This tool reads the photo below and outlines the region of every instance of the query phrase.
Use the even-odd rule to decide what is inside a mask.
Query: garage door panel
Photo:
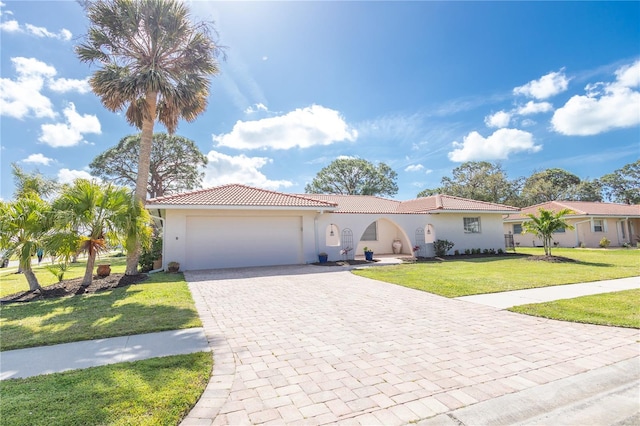
[[[189,270],[219,268],[289,264],[296,264],[302,261],[301,249],[302,245],[301,236],[301,217],[187,217],[186,265],[184,269]]]

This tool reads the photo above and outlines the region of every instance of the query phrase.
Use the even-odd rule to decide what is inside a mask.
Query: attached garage
[[[301,264],[317,261],[317,218],[328,212],[333,211],[337,204],[299,195],[286,194],[242,185],[223,186],[148,200],[147,208],[162,226],[163,242],[163,268],[171,261],[180,262],[180,270],[193,270]]]
[[[302,233],[302,216],[278,216],[270,217],[248,216],[244,217],[204,216],[187,216],[186,221],[186,256],[183,270],[190,270],[292,264],[304,263]]]

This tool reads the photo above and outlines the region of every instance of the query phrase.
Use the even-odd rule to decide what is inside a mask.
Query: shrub
[[[66,263],[57,263],[59,264],[51,265],[47,265],[45,268],[57,278],[58,282],[61,282],[64,278],[65,273],[68,269],[68,264]]]
[[[465,255],[470,255],[471,253],[471,249],[465,249],[464,252]]]
[[[601,248],[605,248],[609,246],[611,242],[610,241],[610,240],[605,237],[604,237],[600,240],[599,245]]]
[[[456,249],[454,252],[455,257],[456,256],[459,256],[460,254],[459,250]]]
[[[504,254],[504,250],[501,248],[500,247],[497,251],[497,254]]]
[[[484,250],[483,248],[483,254],[489,254],[490,252],[490,250],[485,248]]]
[[[440,257],[445,256],[450,249],[454,247],[454,243],[447,240],[441,240],[439,239],[434,242],[434,248],[436,256]]]
[[[162,237],[155,235],[152,239],[151,243],[149,248],[143,249],[139,259],[139,265],[142,272],[150,272],[153,268],[153,264],[155,260],[159,259],[162,254],[162,248],[163,244]]]

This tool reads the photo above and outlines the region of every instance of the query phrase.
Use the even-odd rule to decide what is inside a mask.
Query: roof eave
[[[217,205],[195,204],[152,204],[145,207],[148,209],[163,209],[167,210],[171,209],[192,210],[257,210],[296,211],[304,210],[305,211],[333,211],[338,207],[330,206],[285,206],[235,205]]]

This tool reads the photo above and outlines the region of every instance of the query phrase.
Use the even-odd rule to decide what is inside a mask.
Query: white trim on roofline
[[[308,211],[329,212],[338,207],[326,206],[321,207],[317,206],[258,206],[236,205],[217,205],[195,204],[184,205],[176,204],[153,204],[145,206],[148,209],[162,209],[167,210],[171,209],[190,210],[270,210],[293,211],[298,211],[303,210]]]

